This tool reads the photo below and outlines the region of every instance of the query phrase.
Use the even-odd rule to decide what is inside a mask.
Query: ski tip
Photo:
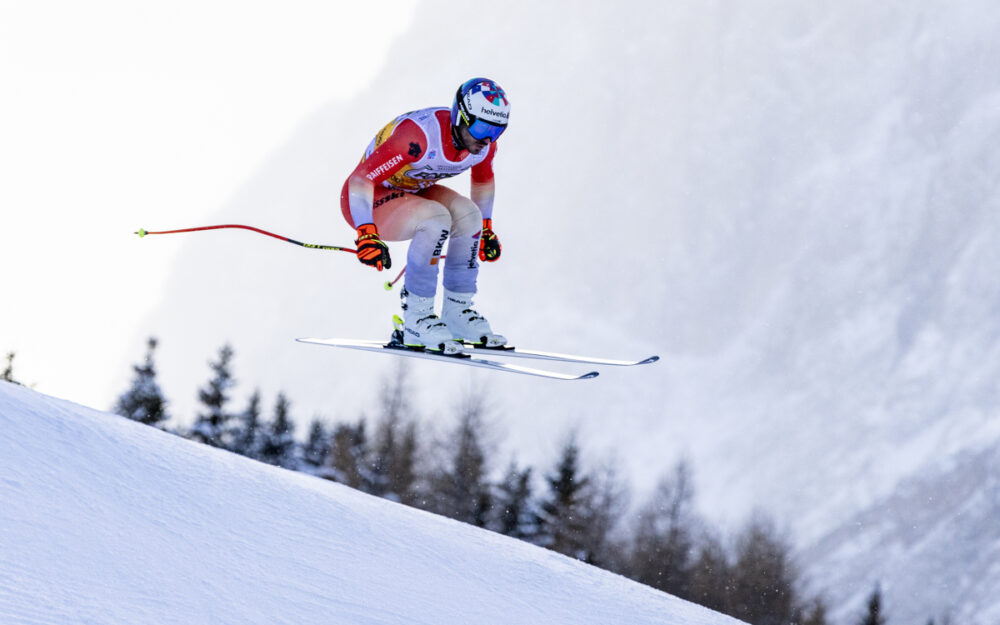
[[[648,364],[656,362],[661,358],[657,355],[653,355],[648,358],[637,363],[638,364]]]
[[[599,372],[595,371],[591,371],[578,377],[578,378],[575,379],[591,379],[599,376]]]

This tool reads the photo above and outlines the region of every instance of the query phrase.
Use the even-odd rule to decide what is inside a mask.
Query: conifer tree
[[[617,572],[624,571],[626,563],[624,553],[627,548],[623,540],[616,533],[627,504],[627,487],[619,476],[618,470],[612,462],[589,474],[587,484],[583,491],[583,504],[581,510],[581,515],[585,529],[583,534],[584,548],[579,557],[587,563]]]
[[[783,625],[792,622],[798,602],[794,588],[795,575],[790,558],[790,548],[778,536],[771,521],[759,515],[753,518],[737,538],[735,560],[732,569],[732,589],[729,614],[753,625]]]
[[[367,469],[369,452],[368,439],[366,431],[366,421],[363,416],[356,424],[338,424],[334,431],[332,448],[327,460],[323,467],[318,473],[323,478],[338,482],[365,492],[370,492],[370,486],[369,473]]]
[[[143,364],[133,366],[134,375],[130,388],[120,396],[114,409],[115,413],[130,419],[149,425],[156,426],[167,420],[166,401],[156,380],[156,373],[153,357],[157,342],[156,338],[150,337],[147,342],[147,350]]]
[[[484,445],[484,405],[481,393],[473,392],[467,396],[461,407],[457,425],[443,446],[444,465],[438,468],[431,481],[433,490],[432,509],[438,513],[480,527],[486,526],[491,505],[491,499],[486,452]]]
[[[588,478],[583,475],[579,466],[579,448],[574,434],[563,446],[555,472],[545,477],[549,491],[541,506],[540,525],[537,541],[540,545],[568,556],[583,560],[587,558],[586,539],[586,516],[584,512],[584,490],[589,484]]]
[[[366,490],[375,496],[384,497],[391,492],[388,475],[390,466],[394,461],[396,443],[395,439],[398,419],[390,416],[382,419],[377,425],[371,451],[369,455],[366,470],[371,486]]]
[[[409,504],[415,501],[417,446],[416,426],[412,414],[412,410],[407,398],[409,394],[409,376],[407,366],[401,361],[393,373],[383,380],[383,387],[380,393],[380,416],[373,441],[370,468],[373,494],[393,500]]]
[[[190,436],[193,440],[217,447],[228,449],[232,446],[230,423],[232,416],[227,409],[231,390],[235,383],[231,371],[231,363],[234,353],[231,347],[227,343],[219,351],[217,361],[208,363],[214,375],[198,393],[199,400],[205,410],[199,413],[190,431]]]
[[[396,501],[409,505],[415,505],[421,496],[418,486],[418,475],[419,447],[416,424],[411,418],[396,424],[395,443],[386,475],[388,490],[387,496]]]
[[[323,421],[318,418],[314,418],[310,425],[309,433],[306,441],[302,448],[302,462],[309,471],[315,472],[325,463],[327,456],[331,451],[332,440]]]
[[[688,464],[681,462],[676,465],[672,474],[662,479],[649,502],[639,511],[628,570],[631,577],[637,581],[685,599],[691,597],[691,582],[696,521],[693,509],[693,491]]]
[[[869,596],[867,603],[867,610],[865,614],[859,622],[859,625],[885,625],[886,619],[884,613],[881,588],[877,584],[873,591]]]
[[[15,352],[9,352],[6,357],[7,363],[4,369],[0,375],[0,380],[20,385],[21,383],[14,378],[13,369],[13,361],[15,357]]]
[[[262,432],[260,452],[260,459],[264,462],[285,468],[294,469],[297,463],[295,458],[296,444],[294,437],[294,424],[290,417],[290,402],[282,391],[278,395],[275,406],[273,419],[267,423]]]
[[[494,500],[491,529],[505,535],[531,542],[535,539],[539,529],[539,511],[532,497],[532,468],[528,467],[522,470],[518,468],[517,464],[512,460],[504,476],[496,486]]]
[[[725,549],[720,538],[713,532],[706,529],[699,541],[697,552],[691,567],[689,582],[690,586],[689,599],[693,602],[719,612],[730,614],[730,596],[732,592],[731,565]]]
[[[827,608],[823,601],[818,598],[814,598],[808,605],[801,606],[797,611],[797,615],[793,620],[794,624],[809,625],[827,625]]]
[[[249,400],[246,408],[237,416],[238,424],[234,429],[234,435],[232,445],[232,451],[244,456],[260,460],[261,439],[262,435],[261,428],[261,395],[259,389],[255,389]]]

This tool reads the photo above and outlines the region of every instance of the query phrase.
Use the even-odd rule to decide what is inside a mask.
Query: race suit
[[[401,115],[380,130],[366,149],[364,157],[343,185],[340,204],[345,220],[354,228],[367,223],[375,223],[381,238],[387,241],[411,240],[407,256],[405,287],[410,292],[423,297],[434,297],[437,285],[438,263],[447,241],[447,247],[443,280],[445,288],[458,293],[475,293],[478,274],[478,250],[483,218],[492,218],[494,190],[493,161],[497,144],[492,143],[477,155],[455,148],[451,133],[450,111],[446,108],[428,108]],[[457,175],[471,168],[471,191],[469,199],[436,182]]]

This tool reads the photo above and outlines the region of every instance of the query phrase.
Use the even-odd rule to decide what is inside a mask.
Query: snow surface
[[[738,621],[541,548],[354,491],[341,485],[266,465],[175,437],[150,427],[0,381],[0,607],[0,621],[6,625],[169,623],[188,625],[230,623],[383,625],[509,623],[735,625]]]

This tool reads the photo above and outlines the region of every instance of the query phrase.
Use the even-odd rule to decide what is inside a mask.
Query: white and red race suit
[[[446,108],[429,108],[402,114],[380,130],[366,149],[364,157],[345,182],[341,196],[341,208],[345,219],[353,228],[374,222],[381,238],[387,241],[411,240],[407,256],[406,289],[422,297],[433,297],[437,284],[437,266],[446,241],[448,245],[444,274],[444,287],[455,292],[475,293],[478,270],[478,248],[483,218],[492,218],[494,191],[493,161],[497,147],[494,142],[477,154],[456,147],[452,138],[450,110]],[[470,169],[472,177],[470,199],[437,182]]]

